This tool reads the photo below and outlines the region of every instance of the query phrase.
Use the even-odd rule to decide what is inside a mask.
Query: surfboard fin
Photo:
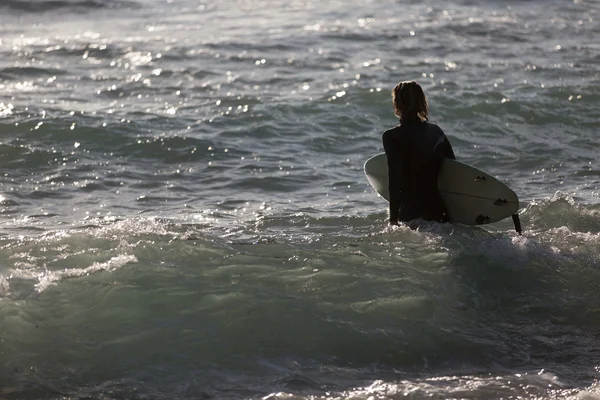
[[[520,235],[522,235],[522,229],[519,216],[516,212],[515,214],[512,215],[512,217],[514,224],[516,232]]]

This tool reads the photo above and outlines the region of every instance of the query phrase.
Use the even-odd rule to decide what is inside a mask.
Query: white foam
[[[10,289],[9,283],[8,281],[4,276],[0,275],[0,299],[9,295]]]
[[[46,270],[37,275],[38,283],[34,285],[36,290],[39,294],[49,287],[66,278],[86,276],[101,271],[113,271],[122,267],[127,264],[138,262],[137,258],[133,255],[119,255],[112,258],[105,262],[94,262],[91,266],[84,268],[77,268],[67,269],[60,271],[50,271]]]
[[[497,397],[508,398],[561,398],[573,400],[599,400],[597,383],[586,389],[581,390],[568,388],[553,374],[547,373],[542,371],[538,374],[519,373],[508,375],[495,376],[491,374],[484,376],[438,376],[422,379],[409,379],[392,382],[386,382],[382,380],[376,380],[367,386],[356,386],[351,389],[340,392],[326,392],[317,397],[308,397],[312,399],[332,400],[351,399],[360,400],[414,398],[460,398],[469,397],[486,398],[493,392]],[[304,398],[291,393],[281,392],[276,392],[263,397],[262,400],[274,400],[294,398]]]

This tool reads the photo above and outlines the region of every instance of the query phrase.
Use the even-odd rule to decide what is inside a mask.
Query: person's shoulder
[[[400,125],[398,125],[383,132],[382,137],[384,138],[388,138],[394,135],[397,135],[400,130]]]
[[[435,123],[429,122],[427,120],[426,124],[429,131],[434,133],[438,135],[444,135],[445,137],[445,134],[441,127]]]
[[[426,123],[427,125],[430,129],[438,131],[443,132],[440,126],[435,123],[427,121]]]

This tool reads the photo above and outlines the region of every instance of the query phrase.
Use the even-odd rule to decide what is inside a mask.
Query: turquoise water
[[[600,348],[599,331],[600,171],[597,160],[600,89],[599,2],[433,2],[244,0],[200,3],[187,0],[123,2],[10,0],[0,6],[0,398],[13,399],[194,399],[545,398],[596,398]],[[399,80],[418,79],[429,97],[432,120],[445,130],[459,159],[495,175],[516,191],[524,205],[520,215],[526,234],[517,237],[510,220],[480,227],[427,224],[416,230],[386,227],[386,203],[371,190],[361,169],[365,160],[382,151],[381,133],[395,124],[389,91]]]

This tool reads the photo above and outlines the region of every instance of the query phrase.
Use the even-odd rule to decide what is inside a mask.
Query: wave
[[[531,396],[566,395],[575,387],[592,392],[598,390],[588,382],[595,374],[596,359],[590,349],[598,348],[596,313],[598,302],[600,227],[590,222],[599,211],[597,206],[578,205],[564,195],[528,206],[521,215],[528,228],[524,237],[516,236],[508,222],[489,227],[467,227],[430,223],[413,230],[405,226],[385,228],[383,215],[314,217],[307,211],[283,216],[264,210],[262,216],[240,220],[224,215],[190,213],[174,218],[132,218],[110,221],[98,219],[78,228],[48,231],[37,235],[4,237],[0,244],[0,322],[4,328],[5,362],[0,368],[8,384],[18,388],[23,365],[35,365],[40,387],[56,381],[53,370],[67,372],[52,362],[54,350],[69,355],[68,369],[82,371],[59,383],[59,393],[119,391],[114,382],[128,379],[127,387],[162,374],[161,365],[171,365],[187,383],[194,375],[200,387],[211,386],[221,398],[234,396],[227,388],[232,378],[247,382],[249,369],[261,376],[249,397],[264,397],[276,391],[304,397],[325,387],[342,397],[375,393],[393,398],[393,391],[465,397],[470,389],[482,397],[489,391]],[[177,391],[177,387],[144,385],[150,392]],[[116,365],[111,361],[118,353],[129,361]],[[556,209],[565,217],[558,220]]]
[[[177,217],[108,217],[88,218],[84,225],[64,229],[46,228],[42,225],[28,236],[14,235],[5,230],[0,250],[12,266],[28,265],[39,274],[20,277],[32,281],[32,291],[49,270],[48,266],[57,263],[61,270],[67,270],[65,260],[77,259],[83,248],[95,248],[97,256],[90,258],[86,266],[78,262],[67,262],[85,273],[100,273],[107,268],[86,268],[103,264],[108,259],[128,259],[143,247],[155,251],[185,247],[196,241],[203,243],[209,251],[225,251],[232,256],[241,253],[253,254],[256,243],[262,245],[268,258],[271,250],[275,256],[283,248],[291,246],[301,253],[321,252],[326,258],[343,256],[352,259],[358,254],[367,263],[376,260],[380,251],[406,253],[406,262],[419,263],[419,257],[431,252],[443,254],[442,264],[447,268],[455,264],[461,270],[477,259],[493,271],[521,271],[541,266],[572,267],[574,272],[587,268],[589,274],[599,274],[597,251],[600,247],[600,208],[596,205],[577,204],[571,197],[558,194],[552,198],[530,203],[520,214],[525,231],[523,237],[514,233],[511,221],[505,220],[496,224],[474,227],[446,224],[424,223],[415,231],[407,227],[391,228],[384,226],[385,214],[380,213],[339,217],[323,215],[318,209],[296,208],[294,213],[288,215],[266,205],[254,205],[244,202],[223,202],[221,210],[196,210],[192,208],[180,210]],[[2,203],[6,208],[12,205],[4,198]],[[49,253],[31,257],[40,251]],[[37,216],[31,216],[29,222],[34,222]],[[136,257],[142,260],[151,261],[145,257]],[[244,214],[239,213],[241,207],[245,209]],[[119,248],[127,251],[115,252]]]
[[[134,8],[140,7],[138,3],[131,1],[123,1],[115,0],[111,1],[81,0],[5,0],[0,3],[0,9],[7,9],[11,11],[32,13],[33,12],[41,13],[67,9],[67,11],[76,12],[80,12],[91,11],[99,9],[111,9]]]

